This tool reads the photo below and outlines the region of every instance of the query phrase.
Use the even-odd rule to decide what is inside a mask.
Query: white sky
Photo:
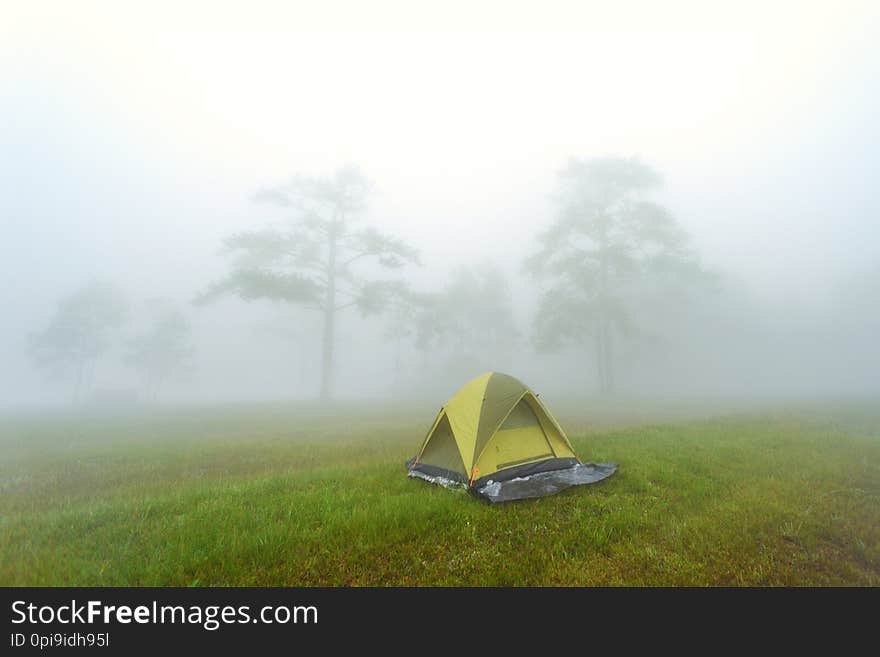
[[[321,173],[348,161],[360,165],[377,185],[372,220],[404,235],[425,253],[424,278],[441,276],[451,266],[487,256],[512,268],[547,219],[554,174],[570,155],[636,154],[664,172],[664,198],[691,231],[707,262],[732,271],[756,288],[787,295],[812,295],[837,278],[880,262],[875,172],[879,165],[880,2],[852,2],[310,2],[98,3],[0,0],[0,254],[6,304],[19,304],[22,325],[51,310],[51,302],[90,276],[114,276],[185,300],[225,264],[216,254],[220,237],[238,226],[276,216],[247,202],[254,190],[298,172]]]

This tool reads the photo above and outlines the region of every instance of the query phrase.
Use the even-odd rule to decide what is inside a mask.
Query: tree
[[[443,292],[441,314],[442,327],[441,332],[458,358],[466,358],[490,369],[500,368],[500,361],[506,360],[518,336],[509,283],[505,276],[499,269],[489,265],[481,267],[463,267],[456,270]]]
[[[258,230],[241,232],[226,239],[226,248],[238,256],[229,275],[211,286],[198,300],[204,303],[221,294],[232,293],[247,301],[261,299],[298,304],[321,313],[323,319],[320,399],[327,400],[332,396],[336,321],[338,312],[349,307],[357,307],[365,314],[382,311],[392,282],[369,277],[366,270],[369,263],[376,269],[397,269],[409,262],[418,263],[417,252],[400,240],[369,227],[357,228],[357,220],[365,211],[369,186],[357,168],[344,167],[328,178],[295,177],[289,184],[260,191],[254,199],[288,210],[292,215],[286,223]]]
[[[83,390],[92,383],[96,361],[109,348],[112,333],[124,324],[126,316],[126,305],[120,290],[108,283],[95,281],[59,302],[58,307],[48,326],[43,331],[30,335],[29,350],[33,363],[53,377],[74,379],[73,400],[80,401]]]
[[[387,338],[391,340],[393,351],[393,387],[397,387],[401,381],[403,343],[408,338],[412,338],[416,333],[418,317],[422,307],[421,300],[422,295],[412,290],[406,282],[399,281],[387,286],[383,293],[384,301],[382,305],[388,318],[384,333]]]
[[[593,339],[600,391],[609,394],[615,387],[614,337],[632,335],[636,328],[632,304],[636,289],[644,293],[646,281],[680,282],[699,274],[701,270],[695,255],[687,246],[687,234],[667,209],[647,199],[646,194],[660,186],[661,180],[656,171],[636,159],[613,157],[587,159],[571,159],[558,176],[558,214],[550,227],[539,235],[539,249],[525,262],[525,269],[551,285],[542,291],[535,323],[535,340],[539,349],[554,350],[567,343],[581,343]]]
[[[507,360],[518,336],[509,286],[503,272],[490,266],[478,267],[462,267],[455,270],[441,292],[412,294],[413,311],[410,317],[412,328],[410,333],[416,346],[426,359],[428,352],[444,351],[451,359],[448,364],[457,375],[465,375],[476,368],[497,369]]]
[[[388,319],[384,335],[391,340],[393,349],[393,383],[396,388],[401,382],[401,375],[404,343],[409,341],[421,354],[421,368],[423,375],[427,367],[428,354],[439,345],[449,328],[449,323],[445,314],[448,307],[447,298],[443,293],[418,291],[413,289],[403,281],[387,286],[383,293],[383,308]]]
[[[402,345],[403,341],[407,338],[421,355],[420,369],[424,373],[427,369],[428,354],[438,346],[446,329],[444,317],[445,307],[443,293],[416,291],[404,285],[389,303],[390,310],[388,314],[390,320],[386,335],[394,341],[395,375],[396,382],[399,381]]]
[[[149,330],[131,341],[127,363],[141,373],[145,382],[148,398],[155,400],[163,384],[172,378],[185,376],[193,369],[195,348],[192,343],[190,326],[182,312],[172,307],[164,307]]]

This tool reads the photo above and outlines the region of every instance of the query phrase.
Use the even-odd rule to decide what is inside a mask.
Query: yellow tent
[[[581,465],[565,433],[535,393],[514,377],[496,372],[489,372],[474,379],[461,388],[439,412],[418,453],[409,463],[409,475],[441,483],[460,483],[478,492],[489,483],[523,479],[537,474],[571,469]],[[566,486],[589,482],[570,481]],[[545,476],[542,487],[547,489]]]

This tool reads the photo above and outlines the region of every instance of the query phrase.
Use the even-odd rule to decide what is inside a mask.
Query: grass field
[[[138,411],[105,415],[81,413],[44,417],[17,415],[0,420],[0,585],[880,585],[880,410],[841,404],[832,407],[737,411],[708,415],[696,409],[673,414],[640,406],[593,406],[603,411],[562,411],[560,418],[582,458],[620,463],[620,471],[607,481],[545,498],[495,506],[406,477],[402,462],[414,453],[436,409],[427,405],[405,411],[352,405],[332,415],[303,406],[261,405]]]

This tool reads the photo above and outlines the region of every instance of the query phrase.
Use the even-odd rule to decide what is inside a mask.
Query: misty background
[[[750,398],[877,395],[880,391],[880,201],[875,191],[880,158],[880,10],[875,3],[738,3],[724,7],[693,3],[442,3],[426,7],[404,2],[196,4],[120,8],[112,3],[6,2],[0,38],[0,405],[8,407],[93,401],[162,402],[318,398],[322,366],[322,315],[299,304],[222,295],[207,304],[193,303],[234,266],[223,240],[290,220],[293,208],[259,201],[260,193],[287,185],[296,175],[326,181],[352,166],[370,183],[356,227],[373,227],[419,253],[391,270],[367,264],[358,276],[400,281],[429,300],[438,334],[420,346],[415,311],[388,303],[365,318],[356,306],[339,311],[335,327],[333,397],[447,397],[468,379],[490,369],[511,373],[546,395],[577,397],[596,394]],[[615,158],[648,166],[663,179],[643,196],[666,210],[689,237],[687,247],[700,266],[668,290],[645,276],[628,299],[628,330],[613,329],[614,385],[603,390],[592,340],[547,347],[537,324],[553,282],[529,272],[526,261],[541,250],[539,237],[560,218],[560,179],[572,159]],[[58,371],[35,356],[33,341],[59,317],[59,305],[92,288],[114,298],[100,349],[84,375]]]

